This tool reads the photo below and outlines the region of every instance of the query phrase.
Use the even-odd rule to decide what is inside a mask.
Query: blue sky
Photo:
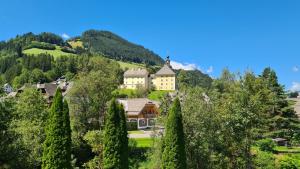
[[[111,0],[107,1],[97,0],[42,0],[2,0],[0,7],[0,40],[6,40],[18,34],[29,32],[37,33],[46,31],[73,36],[80,35],[84,30],[92,29],[109,30],[132,42],[143,45],[163,57],[169,54],[174,61],[180,66],[200,68],[204,72],[208,71],[211,76],[218,77],[222,69],[226,67],[235,72],[243,72],[250,69],[256,73],[260,73],[264,67],[271,66],[278,74],[280,82],[285,85],[287,89],[294,88],[300,89],[300,40],[300,1],[294,0],[199,0],[192,1],[166,0],[133,0],[121,1]]]

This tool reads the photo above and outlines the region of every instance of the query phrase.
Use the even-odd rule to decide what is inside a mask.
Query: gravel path
[[[161,131],[152,132],[154,131],[143,131],[142,129],[143,133],[134,133],[128,134],[128,137],[131,138],[151,138],[155,136],[158,137],[161,135],[160,132]]]

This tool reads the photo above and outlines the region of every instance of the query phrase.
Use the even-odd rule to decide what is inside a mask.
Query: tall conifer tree
[[[121,164],[121,150],[120,129],[120,120],[119,107],[114,98],[110,103],[109,108],[106,114],[105,119],[105,125],[104,138],[103,143],[104,141],[103,160],[103,165],[104,169],[122,169]]]
[[[121,163],[122,169],[127,169],[129,168],[128,157],[128,137],[126,121],[127,121],[126,118],[124,109],[122,105],[119,106],[120,122],[120,131],[121,149]]]
[[[62,94],[60,89],[58,88],[54,97],[46,127],[46,139],[44,143],[43,152],[43,158],[42,169],[67,169],[71,168],[70,159],[70,148],[71,144],[70,129],[70,125],[68,112],[67,103],[64,104]]]
[[[163,142],[162,153],[162,168],[165,169],[186,169],[186,156],[185,149],[184,134],[183,129],[182,118],[180,102],[178,98],[176,98],[169,112],[166,127],[166,131]]]
[[[105,122],[104,141],[103,161],[103,165],[104,169],[127,169],[129,168],[128,163],[128,141],[127,132],[126,119],[125,112],[123,106],[117,103],[115,99],[112,99],[110,103],[108,112],[106,113]]]
[[[64,135],[64,152],[66,168],[71,168],[71,146],[72,142],[71,137],[71,133],[70,120],[68,104],[66,100],[64,100],[63,105],[63,117],[64,123],[63,127],[65,132]]]

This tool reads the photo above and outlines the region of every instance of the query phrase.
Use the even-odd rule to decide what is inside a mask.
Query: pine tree
[[[178,98],[176,98],[169,112],[166,127],[166,131],[163,142],[162,153],[162,168],[165,169],[186,169],[186,156],[185,149],[184,134],[183,129],[182,118],[180,102]]]
[[[63,107],[63,115],[64,123],[63,127],[65,132],[64,135],[64,151],[64,156],[66,167],[67,168],[71,168],[71,144],[72,142],[71,137],[71,133],[70,120],[68,104],[66,100],[64,100]]]
[[[128,163],[128,138],[126,118],[124,109],[122,105],[119,106],[120,120],[120,131],[121,149],[121,163],[122,169],[127,169],[129,168]]]
[[[68,112],[67,103],[64,104],[62,94],[60,89],[58,88],[55,94],[51,108],[48,121],[47,120],[46,133],[46,139],[43,146],[43,160],[42,169],[69,169],[71,165],[70,164],[70,145],[71,147],[70,139],[71,141],[70,134],[70,124],[69,119],[67,114]]]
[[[122,154],[121,151],[122,145],[121,147],[120,131],[121,127],[120,126],[120,118],[119,107],[114,98],[110,103],[109,108],[106,114],[105,118],[104,141],[103,139],[104,144],[103,157],[103,168],[106,169],[122,169],[121,162],[121,158]]]

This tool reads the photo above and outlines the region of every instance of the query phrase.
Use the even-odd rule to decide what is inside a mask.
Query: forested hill
[[[88,30],[82,34],[81,39],[83,43],[84,46],[88,48],[91,53],[97,53],[102,54],[110,58],[123,61],[128,61],[138,63],[145,63],[151,65],[160,65],[163,63],[163,59],[159,56],[153,52],[147,49],[142,46],[134,44],[111,32],[107,31]]]
[[[71,54],[75,54],[88,53],[93,55],[98,54],[102,55],[111,59],[122,61],[129,62],[141,63],[149,65],[162,65],[164,61],[161,57],[148,49],[144,48],[144,47],[130,42],[113,33],[108,31],[90,30],[83,32],[81,36],[75,37],[67,41],[65,41],[58,35],[51,33],[45,32],[38,34],[34,34],[30,32],[25,34],[16,36],[16,37],[9,40],[0,42],[0,52],[4,50],[7,51],[12,51],[17,53],[21,57],[22,52],[26,54],[34,54],[47,53],[56,56]]]
[[[44,32],[39,34],[35,34],[30,32],[22,35],[17,35],[16,37],[9,40],[0,42],[0,85],[7,83],[11,83],[16,89],[26,83],[48,82],[52,81],[61,76],[67,76],[72,77],[78,73],[84,66],[80,66],[83,59],[88,59],[93,56],[97,57],[102,56],[110,59],[107,60],[117,60],[120,66],[123,70],[127,68],[138,67],[146,67],[154,73],[165,62],[161,57],[149,50],[139,45],[134,44],[110,32],[106,31],[88,30],[80,36],[65,40],[60,36],[52,33]],[[204,74],[199,71],[182,71],[177,71],[179,79],[178,84],[181,87],[189,85],[190,86],[210,87],[212,80],[209,76]],[[29,78],[28,73],[35,77]]]

